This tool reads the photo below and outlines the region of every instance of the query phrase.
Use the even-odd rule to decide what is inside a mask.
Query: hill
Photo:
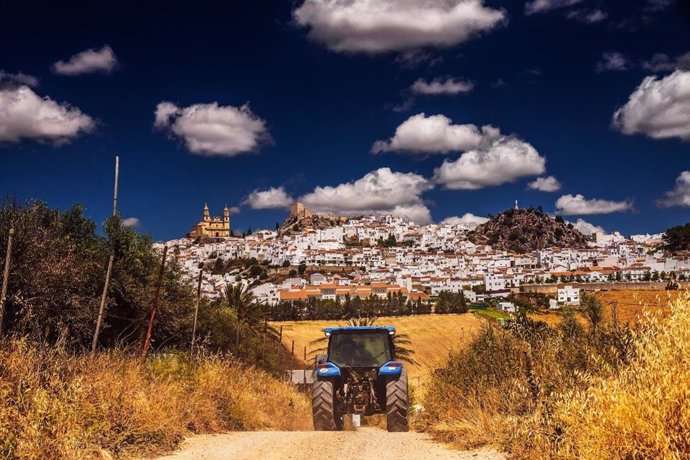
[[[530,208],[526,209],[510,209],[500,213],[468,234],[468,238],[475,244],[487,244],[497,249],[510,251],[518,253],[524,253],[544,248],[553,247],[583,248],[587,247],[588,238],[559,216],[553,218],[544,213],[540,208]]]
[[[350,219],[347,217],[317,213],[310,210],[301,203],[295,203],[290,208],[290,213],[278,230],[278,235],[283,235],[301,231],[308,228],[316,230],[321,230],[344,224]]]

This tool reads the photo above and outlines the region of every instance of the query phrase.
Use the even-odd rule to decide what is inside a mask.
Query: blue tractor
[[[324,329],[328,342],[327,355],[317,355],[312,402],[314,429],[321,431],[343,430],[343,416],[350,414],[368,415],[377,414],[386,414],[388,432],[407,432],[409,427],[408,420],[409,407],[407,374],[401,362],[395,359],[395,347],[394,342],[395,328],[386,326],[360,326],[356,327],[333,327]]]

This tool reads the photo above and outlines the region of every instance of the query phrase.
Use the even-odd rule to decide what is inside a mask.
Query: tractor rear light
[[[386,371],[398,371],[402,366],[402,362],[393,361],[385,364],[383,367]]]
[[[325,377],[333,377],[340,376],[340,369],[332,363],[326,362],[327,363],[318,364],[316,368],[317,370],[317,375]]]

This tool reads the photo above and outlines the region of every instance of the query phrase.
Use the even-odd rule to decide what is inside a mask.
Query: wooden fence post
[[[12,249],[14,233],[15,232],[13,226],[9,230],[7,245],[7,249],[3,273],[3,280],[2,287],[0,293],[0,334],[2,333],[2,329],[4,317],[4,313],[6,298],[7,290],[9,281],[9,277],[11,262]]]
[[[145,362],[150,346],[150,342],[155,318],[158,308],[163,280],[166,259],[168,247],[164,246],[156,290],[154,301],[149,313],[148,325],[142,346],[141,355],[142,362]]]
[[[96,326],[93,337],[91,351],[93,354],[96,350],[107,298],[114,260],[114,254],[111,253],[108,263],[106,274],[97,320]],[[119,156],[115,156],[115,173],[114,184],[113,203],[112,216],[117,215],[118,192],[119,170]]]
[[[195,340],[197,325],[198,314],[200,302],[202,278],[203,274],[203,269],[201,269],[199,273],[198,283],[197,288],[197,294],[195,306],[195,310],[193,324],[192,338],[191,343],[190,352],[193,353],[195,344]]]
[[[295,343],[294,339],[292,340],[291,353],[292,369],[296,368],[295,367],[295,357],[294,353],[295,349]]]

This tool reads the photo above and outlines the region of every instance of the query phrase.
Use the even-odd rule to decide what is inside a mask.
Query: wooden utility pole
[[[162,288],[165,265],[168,247],[164,246],[156,290],[153,304],[150,310],[148,318],[148,324],[141,351],[142,362],[145,362],[150,346],[150,341],[152,333],[154,321],[156,316],[159,304],[161,288]]]
[[[9,230],[7,245],[7,249],[3,273],[3,280],[2,287],[0,293],[0,333],[2,333],[2,328],[4,317],[4,312],[6,299],[6,295],[8,286],[12,251],[13,240],[14,234],[14,229],[12,226]]]
[[[114,255],[112,251],[109,257],[105,280],[100,303],[96,326],[93,337],[92,342],[91,352],[94,353],[97,347],[100,330],[107,301],[107,297],[114,261]],[[115,216],[117,212],[118,188],[119,174],[119,156],[115,156],[115,175],[114,184],[113,205],[112,216]]]
[[[192,336],[191,347],[191,351],[193,354],[195,344],[195,340],[197,325],[198,313],[200,304],[202,279],[203,273],[203,269],[201,269],[199,273],[197,289],[197,295],[196,300],[194,317],[193,324]]]

